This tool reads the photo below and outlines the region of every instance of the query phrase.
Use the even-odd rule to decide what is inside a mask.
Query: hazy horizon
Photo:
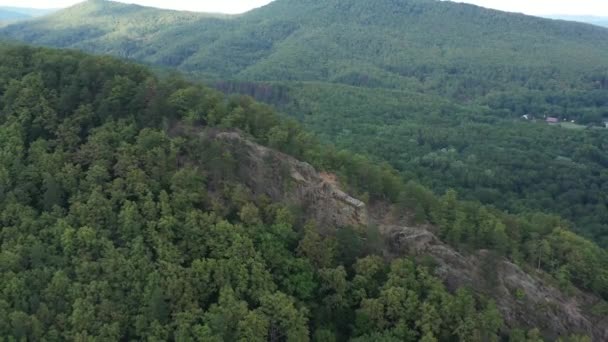
[[[553,16],[557,15],[578,16],[608,17],[608,2],[599,3],[595,0],[537,0],[533,2],[526,0],[459,0],[454,2],[468,3],[488,8],[511,12],[516,12],[540,16]],[[274,0],[226,0],[222,2],[194,2],[190,0],[117,0],[120,2],[167,9],[181,10],[201,12],[211,12],[233,14],[243,13],[265,5]],[[82,0],[0,0],[0,7],[19,7],[45,9],[58,9],[68,7],[84,1]]]

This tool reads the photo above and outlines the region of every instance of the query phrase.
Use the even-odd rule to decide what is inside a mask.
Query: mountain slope
[[[536,111],[589,123],[600,123],[603,112],[602,106],[607,101],[608,29],[584,24],[544,19],[490,10],[470,5],[435,0],[307,1],[278,0],[266,6],[238,16],[223,16],[161,10],[100,0],[91,0],[37,21],[12,25],[0,31],[3,37],[36,44],[83,49],[90,52],[116,55],[158,65],[175,67],[197,76],[214,79],[231,79],[249,81],[311,81],[337,83],[370,88],[378,87],[436,94],[463,103],[495,104],[495,99],[532,91],[534,100],[514,110],[502,103],[497,109],[516,117]],[[581,110],[567,110],[573,106],[554,100],[555,95],[574,97]]]
[[[538,339],[569,335],[576,341],[586,335],[604,339],[607,329],[604,312],[608,295],[608,254],[590,242],[562,229],[562,222],[548,216],[518,217],[455,199],[453,192],[439,199],[415,183],[403,184],[391,168],[319,143],[294,122],[281,119],[272,110],[245,97],[224,98],[213,90],[175,78],[159,80],[146,68],[108,58],[43,49],[0,45],[0,185],[0,335],[17,340],[248,340],[455,340]],[[493,291],[493,262],[498,265],[499,290]],[[466,277],[487,279],[482,288],[470,284]],[[368,204],[351,197],[343,189],[364,195]],[[292,156],[298,156],[319,166],[323,173]],[[452,243],[451,247],[439,242],[430,230]],[[481,248],[484,261],[467,251]],[[543,305],[549,306],[547,315],[539,314]],[[563,301],[565,291],[571,294],[567,303]]]
[[[264,7],[239,16],[221,16],[160,10],[100,0],[93,0],[39,20],[10,26],[0,32],[3,36],[36,44],[66,47],[136,59],[149,64],[179,68],[192,78],[210,80],[227,92],[234,91],[254,95],[301,120],[328,142],[390,162],[407,178],[419,180],[439,193],[455,188],[463,197],[517,213],[537,211],[560,215],[574,222],[573,229],[608,247],[608,199],[604,194],[607,187],[603,171],[608,164],[608,152],[603,121],[608,118],[608,30],[595,26],[494,11],[464,4],[427,0],[328,0],[278,0]],[[564,127],[543,125],[546,117],[557,117]]]
[[[241,16],[222,18],[207,18],[202,14],[191,14],[159,10],[98,0],[92,0],[35,23],[14,26],[3,31],[9,37],[37,44],[82,48],[92,52],[108,53],[158,63],[179,66],[184,70],[200,72],[218,77],[270,80],[285,80],[289,79],[346,82],[366,75],[373,81],[388,87],[418,87],[424,89],[463,85],[448,82],[456,75],[465,74],[480,82],[490,72],[499,73],[500,81],[523,85],[531,72],[558,73],[552,77],[568,77],[575,73],[594,70],[606,64],[607,30],[581,24],[567,23],[488,10],[473,6],[448,2],[411,0],[405,1],[382,0],[368,1],[300,1],[280,0]],[[422,82],[416,77],[423,69],[439,74],[448,84]],[[499,82],[482,82],[483,87],[497,89]],[[69,38],[69,32],[79,32],[78,39]],[[122,40],[122,45],[114,45],[114,40]],[[164,59],[167,54],[172,63]]]
[[[181,27],[192,27],[192,23],[197,23],[202,19],[216,16],[184,12],[160,10],[136,5],[128,5],[115,2],[100,0],[89,0],[36,21],[20,26],[11,26],[10,30],[14,30],[11,38],[50,46],[80,48],[94,52],[112,54],[124,57],[136,58],[139,51],[146,45],[157,40],[160,31],[180,30]],[[52,27],[52,32],[42,31]]]
[[[256,81],[317,81],[376,88],[380,87],[436,94],[463,103],[491,104],[494,98],[524,92],[534,92],[534,107],[525,104],[517,111],[502,105],[497,108],[507,110],[518,117],[530,110],[547,112],[555,107],[560,113],[549,113],[589,123],[599,123],[604,112],[600,108],[607,101],[608,29],[577,23],[544,19],[490,10],[470,5],[435,0],[307,1],[278,0],[266,6],[238,16],[223,16],[161,10],[100,0],[91,0],[37,21],[12,25],[0,31],[1,36],[30,43],[82,49],[91,52],[116,55],[158,65],[174,67],[205,78]],[[570,106],[550,98],[557,93],[573,97],[585,107],[565,113]]]

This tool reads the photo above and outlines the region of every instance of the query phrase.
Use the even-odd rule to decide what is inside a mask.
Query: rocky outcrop
[[[306,210],[307,216],[313,219],[322,226],[338,227],[364,225],[368,223],[367,209],[365,203],[352,197],[340,189],[337,184],[318,173],[310,164],[300,161],[290,156],[265,147],[243,138],[241,134],[234,132],[223,132],[213,135],[213,139],[224,142],[237,157],[240,162],[238,172],[242,180],[258,195],[264,194],[276,201],[284,201],[291,202]]]
[[[543,279],[542,274],[534,271],[527,272],[517,265],[484,250],[468,255],[462,254],[442,242],[426,227],[415,228],[397,225],[379,225],[386,238],[389,250],[393,255],[430,256],[437,262],[436,275],[441,278],[451,291],[464,286],[494,299],[508,327],[538,327],[550,340],[576,333],[592,336],[594,341],[608,341],[608,317],[593,314],[591,308],[600,302],[598,298],[574,289],[565,293]]]
[[[434,234],[434,228],[430,226],[409,227],[404,219],[394,219],[384,214],[390,210],[386,204],[374,203],[371,210],[366,204],[342,191],[335,177],[330,174],[319,173],[310,165],[287,155],[254,143],[235,132],[221,132],[211,133],[207,131],[203,133],[204,138],[222,142],[239,162],[237,175],[257,195],[266,195],[276,201],[290,202],[306,211],[306,217],[316,220],[320,227],[338,227],[375,224],[386,239],[386,257],[409,256],[417,257],[430,256],[436,261],[435,273],[452,292],[464,286],[495,300],[508,328],[539,327],[549,340],[576,333],[592,336],[594,341],[608,341],[608,317],[593,314],[592,308],[600,302],[598,298],[574,289],[565,293],[546,280],[547,276],[532,270],[527,271],[503,258],[485,250],[464,254],[444,243]]]

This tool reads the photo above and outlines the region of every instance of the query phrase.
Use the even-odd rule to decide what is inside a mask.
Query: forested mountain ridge
[[[589,341],[581,335],[605,338],[608,289],[608,253],[567,230],[567,223],[548,215],[512,216],[478,204],[458,201],[453,191],[439,198],[413,181],[407,183],[390,167],[319,143],[295,122],[282,119],[269,108],[243,96],[225,98],[213,90],[175,78],[160,80],[145,68],[106,57],[92,57],[78,53],[1,45],[0,50],[0,246],[0,335],[19,340],[231,340],[262,341],[270,339],[388,341],[492,340],[502,336],[512,341],[540,341],[541,334],[564,341]],[[339,190],[338,185],[370,204],[370,212],[387,214],[389,226],[399,222],[418,227],[402,231],[429,237],[431,228],[453,247],[430,241],[416,244],[442,250],[441,263],[451,254],[456,262],[464,259],[455,249],[466,255],[484,248],[483,261],[478,270],[489,281],[481,289],[447,288],[438,278],[446,269],[436,265],[424,248],[416,251],[392,225],[390,240],[401,254],[386,256],[385,233],[365,224],[362,203]],[[531,273],[514,272],[527,282],[503,282],[502,270],[492,283],[493,261],[501,265],[506,257]],[[512,304],[508,312],[534,312],[532,317],[504,317],[492,298],[494,285],[506,290],[499,298]],[[547,303],[558,321],[547,321],[532,304]],[[529,283],[551,292],[549,302],[542,293],[530,292]],[[301,158],[327,173],[321,174],[290,156]],[[560,305],[576,305],[572,316],[559,309]],[[570,294],[568,302],[554,301],[561,293]],[[543,326],[529,326],[539,318]]]
[[[449,1],[392,0],[304,1],[277,0],[268,5],[241,15],[229,16],[163,10],[102,0],[90,0],[41,19],[12,25],[0,31],[1,36],[34,44],[82,49],[91,52],[115,55],[162,66],[176,67],[183,71],[209,79],[251,81],[305,81],[326,82],[370,88],[384,88],[438,95],[459,103],[489,106],[497,116],[519,117],[525,114],[541,117],[552,116],[589,123],[600,123],[605,114],[608,56],[608,29],[590,25],[501,12]]]
[[[327,141],[358,152],[379,156],[407,175],[416,177],[439,192],[454,188],[465,197],[515,212],[544,211],[561,215],[575,222],[575,228],[604,246],[608,245],[608,199],[601,194],[608,189],[608,182],[602,170],[608,165],[606,133],[579,124],[602,125],[608,118],[608,76],[605,69],[608,59],[608,30],[593,26],[494,11],[469,5],[434,1],[300,1],[278,0],[265,7],[235,17],[167,11],[100,0],[89,1],[41,20],[12,26],[0,32],[9,37],[39,44],[76,48],[132,58],[154,64],[177,67],[200,79],[229,78],[234,82],[218,82],[220,89],[247,93],[275,105],[298,118]],[[578,121],[573,130],[538,125],[547,117]],[[532,120],[516,123],[524,115]]]
[[[135,59],[160,66],[176,67],[198,79],[215,80],[222,90],[251,94],[302,120],[308,127],[328,142],[388,161],[407,177],[416,177],[439,193],[454,188],[466,199],[477,200],[517,213],[540,211],[557,214],[575,222],[574,228],[604,246],[608,246],[608,199],[604,196],[608,183],[602,170],[608,165],[606,132],[596,129],[608,115],[608,30],[595,26],[495,11],[470,5],[437,1],[395,0],[302,1],[278,0],[267,6],[235,17],[160,10],[108,1],[92,0],[36,21],[14,25],[0,31],[5,37],[43,45],[74,48]],[[578,123],[566,129],[541,125],[546,116]],[[525,114],[530,120],[517,121]]]
[[[49,16],[27,24],[14,32],[20,32],[11,38],[32,42],[37,41],[38,44],[51,46],[79,48],[85,50],[131,58],[141,58],[142,47],[158,40],[160,35],[168,31],[178,30],[182,27],[190,27],[204,18],[225,17],[220,15],[208,15],[196,13],[162,10],[136,5],[129,5],[116,2],[101,0],[89,0]],[[168,46],[157,53],[173,54],[172,48]],[[53,34],[49,34],[38,29],[47,29],[52,27]],[[170,42],[166,40],[158,43],[166,44]]]
[[[555,21],[489,10],[474,6],[441,1],[395,0],[301,1],[278,0],[266,6],[239,16],[231,16],[221,19],[199,14],[161,10],[100,0],[90,0],[33,23],[13,26],[4,30],[5,36],[33,43],[85,49],[91,52],[109,53],[157,64],[168,65],[222,79],[326,81],[350,84],[434,91],[465,99],[470,99],[510,85],[538,89],[541,84],[527,84],[532,74],[537,73],[556,81],[570,79],[561,88],[581,79],[572,78],[573,74],[600,69],[606,62],[608,30],[588,25]],[[463,84],[462,75],[475,80],[478,84]]]
[[[458,201],[453,191],[440,198],[413,182],[405,183],[392,168],[319,143],[294,122],[281,119],[269,108],[244,97],[225,98],[215,91],[175,78],[160,80],[145,68],[104,57],[91,57],[77,53],[0,45],[0,166],[0,334],[8,338],[38,340],[69,340],[80,339],[235,340],[260,341],[276,338],[299,341],[313,340],[486,340],[503,336],[513,341],[538,341],[542,334],[567,341],[585,341],[582,336],[563,337],[563,333],[605,337],[605,300],[608,296],[608,254],[591,243],[567,231],[565,222],[545,215],[513,216],[473,203]],[[460,288],[451,293],[434,274],[442,273],[423,249],[408,252],[386,259],[382,232],[366,225],[359,202],[337,190],[335,182],[373,206],[392,207],[390,216],[418,225],[429,220],[440,237],[465,254],[480,248],[489,249],[488,261],[507,258],[528,269],[543,286],[580,298],[578,287],[587,291],[592,299],[580,308],[583,318],[572,319],[560,314],[558,321],[535,329],[528,322],[545,319],[529,306],[538,294],[527,288],[507,287],[509,295],[500,297],[516,306],[506,312],[528,312],[535,317],[501,317],[505,309],[492,302],[492,282],[485,283],[483,291]],[[306,160],[329,174],[323,176],[287,154]],[[491,263],[476,270],[493,280]],[[386,242],[402,243],[397,235]],[[312,198],[317,210],[305,203]],[[283,154],[258,144],[283,150]],[[408,253],[419,258],[403,258]]]

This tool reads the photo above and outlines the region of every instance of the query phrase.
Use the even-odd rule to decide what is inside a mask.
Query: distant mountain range
[[[29,16],[22,13],[16,12],[10,10],[0,9],[0,20],[18,20],[23,19],[30,18]]]
[[[599,26],[608,27],[608,17],[588,16],[581,16],[561,15],[549,15],[551,16],[546,16],[547,18],[564,20],[581,22],[595,25]]]
[[[218,79],[326,81],[345,84],[449,93],[453,96],[468,98],[454,81],[462,76],[474,78],[479,84],[473,85],[482,95],[490,88],[501,88],[510,83],[522,83],[506,74],[526,78],[532,73],[554,68],[561,74],[595,68],[607,64],[608,30],[481,8],[473,5],[429,0],[377,0],[371,1],[349,0],[278,0],[266,6],[238,16],[222,16],[199,13],[171,11],[101,0],[91,0],[32,22],[13,25],[0,32],[5,37],[40,45],[75,48],[91,52],[115,55],[179,69]],[[491,82],[487,74],[497,72],[508,78]]]
[[[14,7],[0,6],[0,23],[2,22],[6,23],[9,22],[13,22],[21,20],[29,19],[46,15],[57,11],[57,9],[40,9],[30,8]]]

